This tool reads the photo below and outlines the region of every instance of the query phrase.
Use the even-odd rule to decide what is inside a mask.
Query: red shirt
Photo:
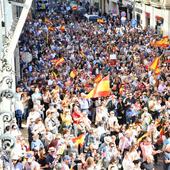
[[[79,124],[80,122],[80,121],[76,119],[79,119],[81,117],[80,113],[74,112],[72,114],[73,123],[75,124]]]

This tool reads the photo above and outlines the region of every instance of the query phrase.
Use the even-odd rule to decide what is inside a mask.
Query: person
[[[134,164],[132,160],[131,160],[129,156],[129,152],[127,150],[124,154],[124,157],[122,162],[123,170],[134,169]]]
[[[149,154],[146,158],[146,162],[145,160],[141,165],[141,169],[152,170],[154,170],[153,157],[150,155]]]
[[[89,170],[94,170],[95,169],[95,165],[93,157],[88,157],[86,161],[86,169]]]
[[[70,170],[69,165],[70,161],[70,157],[67,155],[65,155],[63,159],[62,168],[64,170]]]
[[[23,110],[24,110],[22,100],[21,101],[22,89],[19,87],[17,87],[16,89],[16,93],[15,108],[15,115],[17,122],[18,127],[21,129],[23,129],[22,124]]]
[[[46,164],[45,163],[45,168],[44,169],[48,170],[52,170],[54,167],[54,162],[55,164],[54,160],[55,162],[55,156],[54,158],[56,150],[54,147],[50,147],[48,150],[48,153],[45,160]]]
[[[108,168],[108,170],[118,170],[120,168],[118,168],[116,160],[114,156],[113,156],[110,161]]]
[[[44,146],[42,142],[39,138],[39,134],[35,133],[33,136],[33,141],[31,143],[31,150],[34,150],[35,148],[39,150],[41,149],[39,148],[44,148]]]
[[[25,157],[26,160],[24,165],[24,169],[27,170],[31,170],[29,169],[34,170],[40,170],[40,165],[38,164],[39,163],[34,160],[35,159],[32,152],[28,152]]]
[[[112,157],[116,160],[115,164],[121,164],[126,168],[140,170],[140,160],[143,160],[148,166],[147,156],[154,156],[158,154],[157,149],[162,149],[162,143],[164,151],[170,139],[164,140],[164,136],[168,137],[167,133],[169,130],[169,90],[168,86],[169,78],[169,69],[168,64],[164,65],[165,54],[166,48],[158,48],[153,45],[154,41],[160,40],[159,35],[154,35],[154,30],[148,29],[143,29],[140,27],[132,28],[130,23],[126,21],[127,24],[121,24],[121,20],[120,16],[113,18],[106,14],[106,23],[90,22],[80,19],[78,14],[71,10],[67,11],[68,4],[62,1],[55,3],[49,0],[49,9],[45,12],[36,13],[33,18],[29,17],[27,18],[23,32],[20,37],[19,46],[22,65],[22,76],[21,81],[17,82],[17,86],[23,89],[16,89],[19,100],[20,98],[20,92],[27,91],[30,97],[28,105],[29,113],[27,120],[27,126],[29,133],[29,144],[37,142],[32,138],[36,131],[39,136],[37,147],[33,145],[35,161],[40,160],[41,166],[44,159],[43,167],[48,170],[56,168],[61,169],[63,164],[68,168],[72,168],[74,158],[69,162],[65,157],[75,152],[79,163],[86,169],[87,163],[89,169],[98,169],[99,170],[108,168]],[[104,95],[94,88],[99,86],[101,80],[95,81],[98,75],[102,78],[109,75],[110,89],[108,95]],[[30,149],[22,146],[24,145],[17,138],[17,143],[13,152],[17,154]],[[160,70],[160,74],[156,75],[154,70],[150,68],[153,61],[162,54],[158,65]],[[32,56],[32,60],[28,63],[23,63],[23,54],[28,51]],[[93,92],[99,92],[100,97],[87,99],[87,95]],[[6,128],[6,134],[11,131],[16,133],[9,124]],[[110,60],[113,53],[116,57],[116,61],[113,65]],[[79,1],[80,6],[87,6],[86,1]],[[88,3],[88,8],[93,9]],[[159,140],[159,148],[158,147],[157,137]],[[164,100],[160,101],[160,95]],[[149,142],[144,139],[152,139]]]
[[[11,170],[23,170],[23,166],[22,162],[21,162],[19,157],[17,155],[13,155],[11,158],[12,162],[12,165]]]
[[[46,162],[46,153],[44,148],[40,148],[38,155],[39,156],[37,161],[40,165],[40,168],[43,169],[45,168]]]
[[[164,169],[166,170],[170,170],[170,144],[167,144],[165,148],[164,155],[163,154],[164,158]]]

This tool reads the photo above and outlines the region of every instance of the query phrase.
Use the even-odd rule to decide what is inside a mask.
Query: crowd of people
[[[170,47],[162,48],[151,46],[151,42],[161,39],[160,35],[155,34],[154,30],[148,28],[144,29],[139,26],[135,28],[131,26],[130,22],[122,23],[119,17],[106,16],[106,21],[102,23],[85,21],[72,13],[65,3],[55,3],[48,11],[36,13],[33,17],[28,18],[19,42],[22,73],[22,80],[18,82],[16,92],[15,112],[16,124],[11,125],[10,132],[16,139],[16,143],[11,155],[13,170],[38,170],[42,169],[51,170],[74,170],[78,169],[87,170],[139,170],[143,169],[148,170],[154,170],[156,164],[159,164],[159,160],[163,159],[164,170],[170,170],[170,141],[169,116],[170,112],[169,81],[169,63],[164,62],[168,59],[164,52]],[[111,93],[108,97],[89,98],[85,96],[97,85],[96,78],[99,75],[103,77],[109,75],[110,83]],[[159,64],[160,73],[157,75],[154,71],[149,69],[149,65],[159,56],[161,56]],[[22,58],[25,52],[29,52],[33,57],[31,62],[27,63]],[[26,135],[21,133],[25,121],[28,133],[28,141],[23,137]],[[114,55],[114,61],[109,57]],[[65,10],[64,16],[60,11]],[[73,71],[74,75],[69,74]]]

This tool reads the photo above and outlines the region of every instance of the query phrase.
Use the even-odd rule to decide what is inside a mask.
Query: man
[[[22,126],[22,117],[24,108],[21,100],[21,96],[22,92],[20,87],[17,87],[16,92],[15,108],[15,115],[17,122],[18,127],[21,129],[23,129]]]
[[[35,150],[33,149],[38,148],[39,151],[41,149],[39,148],[44,148],[44,146],[42,142],[39,138],[39,134],[34,134],[33,137],[33,141],[31,143],[31,150]]]
[[[70,162],[70,157],[67,155],[65,155],[63,159],[62,167],[61,170],[70,170],[69,166]]]
[[[48,150],[48,154],[46,158],[46,162],[45,160],[46,164],[44,169],[47,170],[53,170],[54,166],[55,156],[56,149],[54,147],[50,147]]]
[[[26,159],[24,166],[24,170],[40,170],[40,166],[38,162],[36,162],[34,156],[33,157],[33,152],[28,152],[26,155],[25,159]]]
[[[168,144],[165,149],[164,156],[164,169],[166,170],[170,170],[170,144]]]

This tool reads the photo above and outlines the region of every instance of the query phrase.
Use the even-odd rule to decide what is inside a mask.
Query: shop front
[[[163,27],[164,19],[162,17],[158,16],[155,17],[156,21],[155,28],[157,34],[159,34],[163,35]]]
[[[148,27],[150,27],[150,13],[149,12],[145,12],[145,18],[146,22],[145,26]]]

